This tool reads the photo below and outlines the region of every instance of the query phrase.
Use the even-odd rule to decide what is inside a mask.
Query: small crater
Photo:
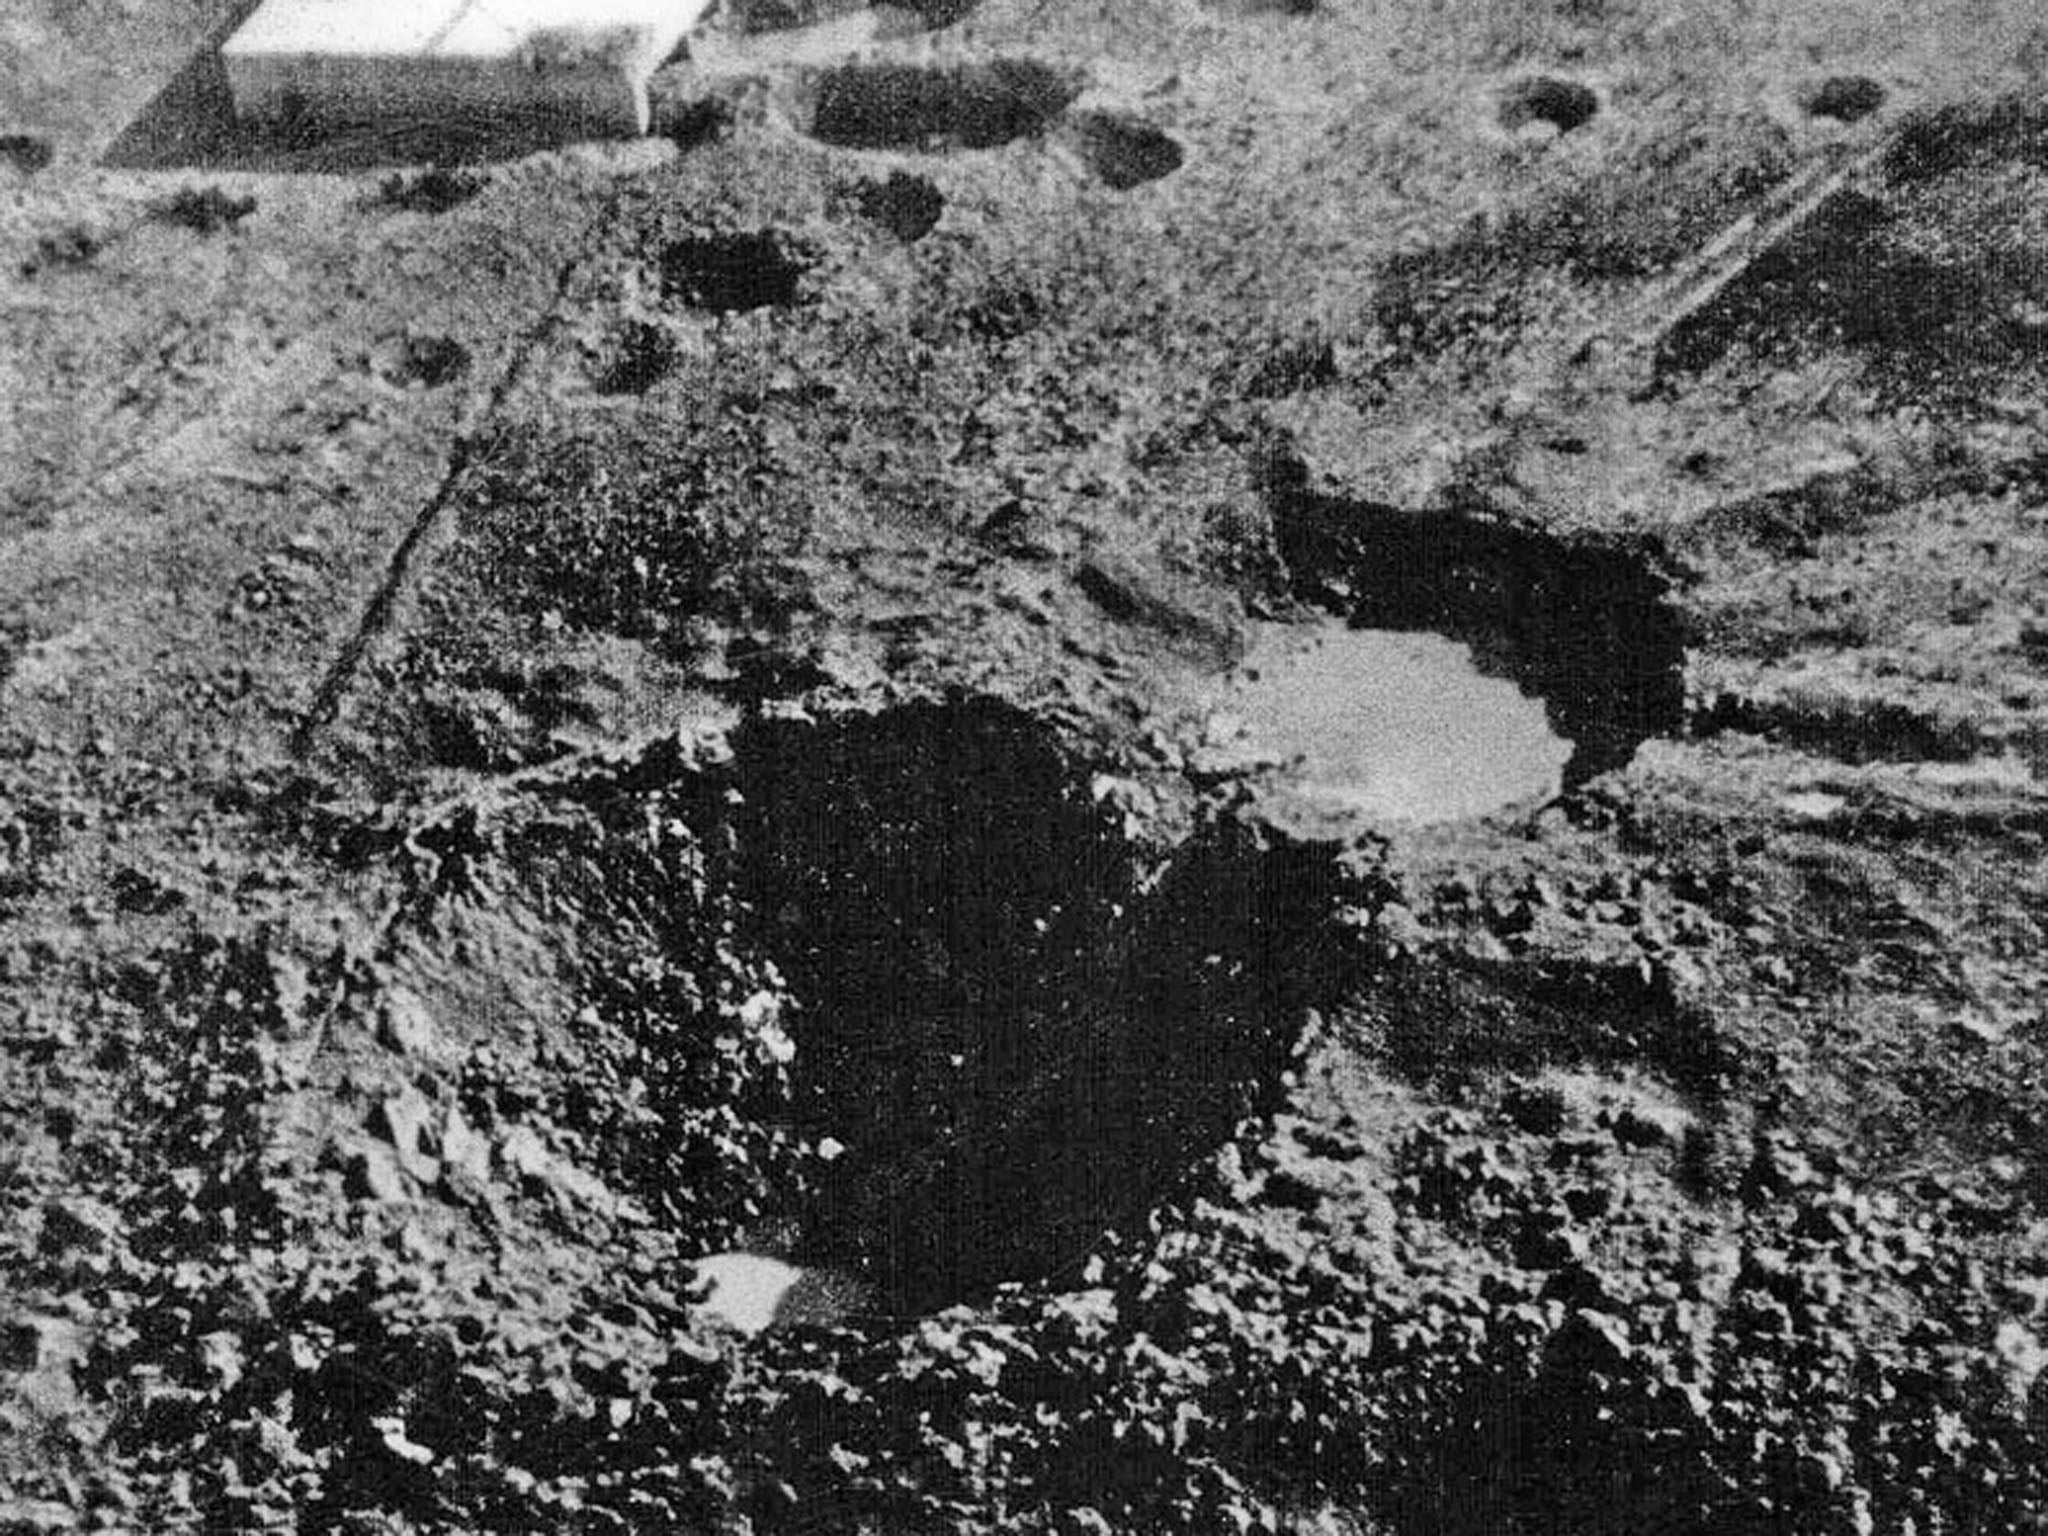
[[[0,161],[12,166],[15,171],[25,176],[35,174],[47,168],[53,159],[53,149],[48,141],[38,136],[25,134],[0,134]]]
[[[1677,731],[1684,723],[1683,639],[1667,578],[1648,551],[1623,542],[1566,541],[1536,530],[1450,514],[1416,514],[1308,491],[1298,462],[1281,465],[1268,481],[1277,543],[1297,596],[1340,615],[1360,631],[1426,631],[1434,648],[1403,666],[1412,672],[1433,664],[1470,693],[1476,718],[1509,721],[1529,763],[1559,774],[1566,789],[1628,762],[1641,741]],[[1542,704],[1552,734],[1570,747],[1561,769],[1548,759],[1552,747],[1508,695],[1479,688],[1472,672],[1509,681]],[[1456,703],[1448,683],[1416,708]],[[1391,651],[1396,642],[1387,636],[1356,644]],[[1341,664],[1346,654],[1340,647],[1327,655]]]
[[[1498,109],[1498,122],[1508,131],[1517,131],[1538,123],[1550,124],[1560,133],[1569,133],[1589,123],[1600,111],[1599,97],[1591,88],[1581,83],[1548,76],[1538,76],[1516,81],[1502,91]]]
[[[105,247],[107,241],[93,232],[77,225],[38,237],[30,254],[19,268],[22,278],[33,278],[46,271],[76,269],[88,265]]]
[[[611,339],[593,376],[594,388],[606,395],[644,394],[676,368],[680,354],[676,338],[660,324],[635,319],[622,325]]]
[[[935,228],[944,212],[945,198],[936,186],[924,177],[900,171],[891,174],[886,181],[865,181],[856,190],[858,206],[863,217],[887,230],[897,240],[910,244],[922,239]]]
[[[815,259],[786,235],[776,230],[693,236],[670,243],[660,260],[664,293],[690,307],[723,313],[787,306],[797,302],[801,280]]]
[[[1802,94],[1800,105],[1809,116],[1830,119],[1846,124],[1859,121],[1877,111],[1886,99],[1887,93],[1880,83],[1866,76],[1854,75],[1829,76]]]
[[[182,188],[154,210],[154,216],[161,222],[188,229],[201,234],[212,234],[224,228],[232,229],[256,210],[257,202],[254,197],[234,197],[217,186],[210,185],[202,189]]]
[[[420,387],[430,389],[442,387],[464,376],[471,366],[471,354],[465,346],[451,337],[427,335],[407,335],[388,339],[377,348],[371,358],[372,369],[385,383],[398,388]]]
[[[381,185],[377,200],[383,206],[397,210],[434,215],[445,213],[477,196],[486,184],[484,176],[457,168],[435,167],[412,175],[398,174],[386,178]]]
[[[1121,192],[1163,178],[1180,169],[1186,156],[1182,146],[1172,136],[1142,120],[1113,113],[1091,112],[1078,115],[1073,125],[1076,145],[1087,166],[1106,185]]]
[[[979,64],[942,67],[895,63],[858,63],[829,70],[814,79],[797,114],[801,129],[822,142],[848,148],[935,151],[990,148],[1039,133],[1078,96],[1081,84],[1076,74],[1031,60],[1005,59]]]

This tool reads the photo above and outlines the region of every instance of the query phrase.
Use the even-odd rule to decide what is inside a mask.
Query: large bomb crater
[[[475,885],[551,928],[577,992],[544,1055],[580,1077],[577,1135],[601,1173],[658,1213],[687,1253],[745,1252],[834,1275],[889,1316],[923,1312],[1014,1282],[1071,1280],[1105,1232],[1135,1222],[1267,1103],[1317,989],[1330,888],[1328,852],[1218,818],[1168,848],[1137,841],[1095,792],[1094,766],[1049,725],[994,699],[964,697],[822,718],[754,717],[703,760],[669,744],[618,769],[555,781],[516,813]]]

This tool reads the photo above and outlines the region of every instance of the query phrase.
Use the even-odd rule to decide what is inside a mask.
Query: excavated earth
[[[247,1531],[1681,1533],[2037,1532],[2048,1501],[2048,726],[2048,31],[2027,1],[1691,0],[730,1],[656,80],[657,135],[639,143],[555,143],[544,124],[235,125],[213,48],[240,8],[226,0],[21,0],[0,23],[0,1531]]]

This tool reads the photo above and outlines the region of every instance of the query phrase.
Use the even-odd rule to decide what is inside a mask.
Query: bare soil
[[[2043,1015],[2048,664],[2048,34],[2031,4],[1163,0],[739,6],[657,77],[654,138],[564,143],[552,125],[411,123],[337,137],[235,125],[213,50],[236,5],[21,2],[0,19],[0,1388],[0,1530],[574,1531],[2027,1532],[2048,1506],[2048,1015]],[[1362,818],[1231,732],[1254,636],[1335,625],[1414,636],[1544,715],[1557,788],[1448,818]],[[696,1260],[741,1252],[804,1269],[813,1299],[757,1338],[721,1330],[690,1294]]]

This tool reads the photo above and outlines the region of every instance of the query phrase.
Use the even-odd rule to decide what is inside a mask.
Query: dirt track
[[[657,77],[658,137],[610,146],[451,137],[446,125],[264,139],[222,115],[218,4],[33,6],[0,22],[0,1166],[1,1529],[667,1530],[2026,1531],[2044,1505],[2048,1024],[2041,1009],[2048,544],[2048,35],[2025,6],[987,3],[963,14],[844,8],[812,29],[721,32]],[[1572,744],[1556,799],[1429,826],[1346,821],[1223,726],[1256,628],[1331,619],[1458,641]],[[810,1321],[747,1343],[715,1334],[682,1295],[691,1259],[742,1247],[849,1278]]]

